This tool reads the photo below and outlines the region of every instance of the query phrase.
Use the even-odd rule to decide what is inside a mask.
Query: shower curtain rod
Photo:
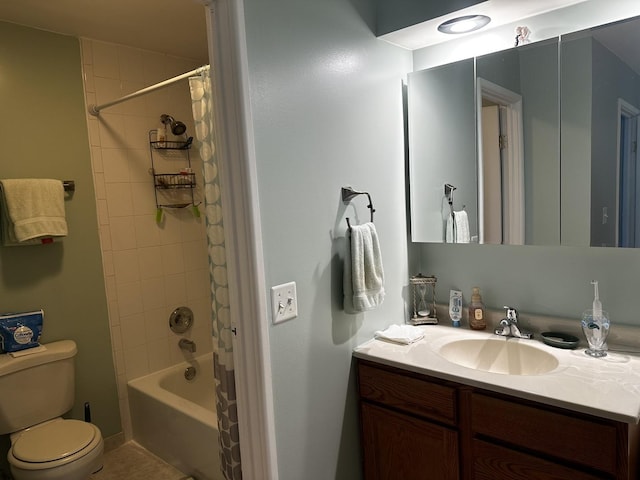
[[[100,105],[89,105],[88,108],[89,113],[94,116],[98,116],[101,110],[151,92],[170,85],[178,81],[182,80],[191,76],[198,75],[210,68],[210,65],[205,65],[196,69],[158,83],[154,85],[147,87],[117,99]]]

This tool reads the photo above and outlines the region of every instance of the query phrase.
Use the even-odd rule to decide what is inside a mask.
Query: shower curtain
[[[205,221],[207,235],[212,306],[211,312],[215,385],[222,471],[227,480],[240,480],[242,476],[240,458],[239,436],[234,372],[231,325],[229,307],[224,231],[217,160],[215,154],[213,104],[210,73],[208,68],[198,76],[189,78],[193,114],[195,125],[196,142],[203,164]]]

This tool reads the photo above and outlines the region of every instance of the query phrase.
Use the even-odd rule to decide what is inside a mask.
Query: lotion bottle
[[[166,125],[162,123],[161,123],[157,130],[156,135],[156,146],[159,148],[166,148],[167,144],[166,143],[167,136],[166,129]]]
[[[474,330],[483,330],[487,327],[485,315],[485,307],[482,301],[479,288],[475,286],[472,291],[471,302],[469,305],[469,320],[470,328]]]

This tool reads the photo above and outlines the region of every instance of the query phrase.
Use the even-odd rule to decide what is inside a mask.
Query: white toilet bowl
[[[67,420],[60,418],[56,418],[15,433],[11,434],[11,448],[8,454],[8,459],[14,480],[87,480],[91,474],[101,469],[104,444],[100,430],[95,425],[77,420]]]

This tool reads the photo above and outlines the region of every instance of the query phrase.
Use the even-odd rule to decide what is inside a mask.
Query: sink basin
[[[493,373],[513,375],[540,375],[554,370],[559,364],[557,358],[550,353],[536,347],[515,339],[499,338],[489,339],[465,339],[455,340],[445,344],[438,350],[439,354],[447,360],[460,366]]]

